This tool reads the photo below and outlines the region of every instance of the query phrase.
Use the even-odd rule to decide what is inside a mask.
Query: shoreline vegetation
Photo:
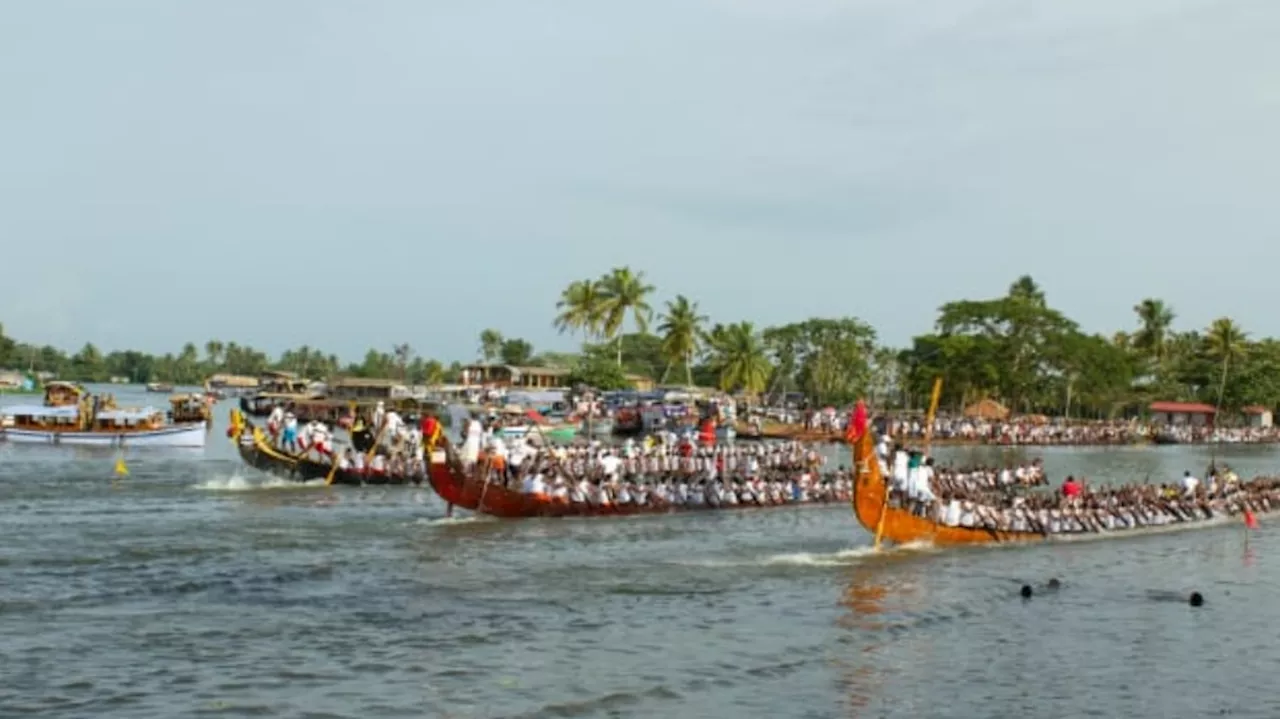
[[[1096,420],[1142,417],[1153,400],[1221,404],[1224,425],[1248,406],[1272,409],[1280,405],[1280,339],[1253,339],[1230,318],[1220,318],[1203,330],[1174,330],[1175,310],[1158,298],[1143,299],[1133,307],[1134,322],[1110,336],[1086,333],[1054,307],[1030,275],[1017,278],[1004,293],[986,299],[960,299],[939,307],[934,326],[902,349],[881,345],[875,329],[855,316],[814,318],[763,328],[749,321],[713,322],[692,298],[677,293],[658,305],[656,288],[646,283],[644,273],[620,266],[601,276],[570,282],[555,305],[554,328],[581,341],[579,352],[537,352],[529,341],[488,328],[479,333],[479,362],[569,369],[567,384],[584,383],[604,390],[630,388],[638,378],[665,385],[698,385],[775,402],[804,400],[812,407],[845,407],[861,396],[876,408],[892,411],[918,410],[927,403],[934,378],[944,378],[939,416],[958,416],[972,403],[989,398],[1005,406],[1011,414]],[[70,354],[51,346],[34,346],[6,336],[0,324],[0,368],[50,374],[66,381],[105,382],[116,376],[134,383],[199,384],[215,373],[254,375],[278,369],[321,381],[335,376],[380,377],[427,385],[457,382],[465,363],[419,357],[408,343],[367,351],[361,362],[345,362],[333,354],[305,345],[272,357],[252,347],[216,339],[186,344],[175,354],[154,355],[134,350],[102,351],[91,343]]]

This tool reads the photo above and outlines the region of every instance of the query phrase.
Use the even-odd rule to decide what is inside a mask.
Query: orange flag
[[[1249,510],[1245,508],[1244,515],[1244,521],[1247,528],[1252,529],[1258,529],[1259,524],[1254,514]]]

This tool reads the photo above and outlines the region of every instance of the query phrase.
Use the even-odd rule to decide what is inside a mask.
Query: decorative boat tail
[[[926,518],[914,515],[907,510],[890,506],[888,502],[888,487],[876,456],[871,432],[867,431],[853,445],[853,460],[856,471],[854,490],[853,511],[860,524],[874,536],[899,544],[926,542],[938,546],[968,545],[990,543],[1043,541],[1046,536],[1035,532],[1013,532],[974,527],[955,527],[943,525]]]

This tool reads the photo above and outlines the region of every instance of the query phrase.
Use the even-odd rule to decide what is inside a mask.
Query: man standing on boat
[[[1182,479],[1182,485],[1185,497],[1193,497],[1200,483],[1199,479],[1194,477],[1189,470],[1184,472],[1184,476]]]
[[[277,403],[271,411],[267,421],[267,429],[273,443],[279,446],[280,433],[284,419],[284,409]]]

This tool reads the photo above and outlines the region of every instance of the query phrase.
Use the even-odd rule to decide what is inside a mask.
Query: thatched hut
[[[965,408],[964,415],[969,418],[991,421],[998,421],[1005,420],[1009,415],[1009,410],[1000,403],[992,399],[988,398],[974,403]]]

